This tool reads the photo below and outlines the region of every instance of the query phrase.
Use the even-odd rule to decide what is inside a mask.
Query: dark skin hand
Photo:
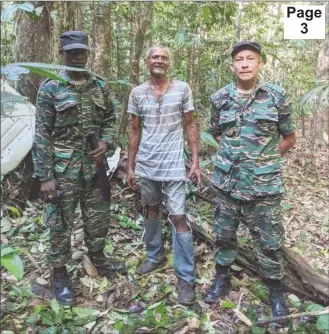
[[[55,199],[56,197],[57,181],[54,179],[50,180],[41,182],[40,195],[41,200],[45,202],[52,199]]]
[[[108,148],[105,142],[101,141],[98,144],[98,148],[91,152],[91,153],[93,160],[94,163],[98,164],[104,160],[106,153],[108,149]]]

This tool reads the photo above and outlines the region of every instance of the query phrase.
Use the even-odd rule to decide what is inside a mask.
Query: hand
[[[130,168],[129,170],[128,168],[127,179],[128,186],[134,190],[137,190],[138,188],[137,184],[136,183],[136,178],[134,170]]]
[[[91,152],[93,160],[96,164],[98,164],[103,161],[103,160],[105,157],[106,151],[107,153],[108,148],[106,143],[102,141],[101,140],[98,144],[98,148]]]
[[[197,162],[196,162],[192,164],[188,177],[192,179],[196,179],[198,188],[200,185],[201,187],[201,181],[202,183],[201,176],[201,171],[199,167],[199,163]]]
[[[57,181],[54,179],[50,180],[41,182],[40,195],[41,200],[45,202],[47,201],[51,201],[55,199],[56,199],[57,195],[56,196]]]

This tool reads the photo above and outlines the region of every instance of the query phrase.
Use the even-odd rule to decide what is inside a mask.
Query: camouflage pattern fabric
[[[95,131],[101,140],[107,143],[111,155],[115,149],[114,140],[115,116],[113,106],[106,91],[104,80],[91,74],[85,83],[79,86],[75,85],[65,72],[61,72],[62,77],[67,80],[67,84],[54,80],[46,80],[40,88],[37,96],[35,136],[32,151],[35,174],[41,181],[56,179],[60,190],[64,190],[64,196],[55,204],[45,204],[45,223],[50,229],[50,248],[49,261],[54,266],[63,266],[70,258],[70,241],[75,209],[79,199],[84,223],[85,241],[89,251],[98,251],[104,248],[105,239],[109,228],[110,210],[110,203],[103,202],[100,190],[96,186],[96,177],[97,167],[92,161],[91,148],[86,138],[89,131]]]
[[[96,172],[96,167],[93,163],[90,155],[91,149],[86,141],[87,133],[92,130],[97,132],[101,140],[107,143],[109,150],[109,154],[113,154],[115,147],[114,143],[115,129],[115,116],[113,106],[105,89],[105,83],[103,79],[91,74],[85,84],[77,87],[65,72],[61,72],[61,76],[68,81],[68,85],[55,80],[46,80],[40,88],[38,93],[36,107],[36,120],[35,135],[32,152],[36,177],[42,181],[54,179],[54,172],[60,173],[73,180],[77,180],[82,169],[84,179],[91,180]]]
[[[216,154],[214,161],[214,179],[219,190],[232,198],[243,200],[250,200],[283,193],[283,182],[281,170],[279,144],[280,136],[290,134],[295,130],[292,119],[291,109],[283,89],[278,86],[268,83],[258,83],[246,102],[242,100],[237,91],[235,83],[231,83],[211,96],[212,108],[210,132],[213,136],[220,136],[221,140],[219,149]]]
[[[267,197],[259,200],[243,201],[232,198],[219,193],[218,204],[215,215],[214,224],[214,230],[217,236],[216,245],[215,262],[224,266],[230,266],[236,258],[238,246],[236,232],[241,221],[248,227],[252,237],[258,258],[259,268],[266,278],[273,279],[281,279],[283,275],[281,247],[284,241],[284,229],[281,221],[280,196]]]
[[[76,180],[69,179],[59,174],[55,173],[55,177],[58,183],[59,188],[63,190],[63,197],[59,199],[56,203],[47,203],[45,206],[45,215],[44,220],[46,225],[50,230],[50,247],[48,257],[49,263],[54,267],[64,266],[71,258],[71,235],[77,203],[80,201],[85,239],[85,244],[90,252],[96,252],[102,250],[105,245],[105,240],[108,232],[110,220],[110,203],[103,202],[101,191],[96,186],[97,179],[95,177],[90,180],[84,180],[82,177]]]

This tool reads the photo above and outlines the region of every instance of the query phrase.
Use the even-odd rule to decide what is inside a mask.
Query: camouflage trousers
[[[75,180],[65,178],[57,175],[56,178],[59,189],[63,189],[63,196],[55,203],[47,203],[44,210],[45,218],[44,220],[46,225],[50,230],[50,248],[48,254],[48,262],[54,267],[64,266],[71,258],[71,236],[73,224],[75,217],[75,210],[79,201],[82,215],[85,243],[90,252],[96,252],[102,250],[105,245],[105,240],[108,232],[110,221],[110,203],[103,202],[101,191],[96,186],[97,178],[87,181],[82,178]]]
[[[218,196],[218,203],[215,214],[214,221],[214,230],[216,234],[216,243],[215,262],[224,266],[231,266],[237,255],[238,244],[236,235],[240,222],[244,223],[248,228],[250,232],[252,241],[258,257],[259,268],[265,277],[271,279],[281,279],[283,275],[282,258],[281,247],[284,241],[284,230],[281,219],[280,197],[267,197],[263,199],[246,201],[238,200],[224,195],[220,193]]]

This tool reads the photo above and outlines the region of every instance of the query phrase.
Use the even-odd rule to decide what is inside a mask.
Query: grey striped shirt
[[[138,175],[153,180],[161,181],[176,180],[185,180],[186,174],[184,156],[184,140],[183,131],[184,113],[194,110],[193,103],[192,93],[188,84],[182,81],[176,80],[172,80],[166,92],[159,102],[157,100],[150,86],[149,81],[133,89],[130,95],[128,105],[128,112],[141,117],[143,122],[142,137],[137,156],[136,163],[136,175]]]

